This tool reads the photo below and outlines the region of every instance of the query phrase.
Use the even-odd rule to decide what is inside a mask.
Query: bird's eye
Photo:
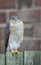
[[[13,18],[14,21],[17,21],[15,20],[17,19]]]
[[[11,18],[14,20],[15,20],[15,18]]]

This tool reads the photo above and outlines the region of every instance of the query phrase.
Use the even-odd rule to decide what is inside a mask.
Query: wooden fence
[[[0,54],[0,65],[36,65],[41,65],[41,51],[23,51],[25,52],[20,52],[20,53],[17,57],[16,55],[12,56],[10,52],[7,52],[6,55],[6,64],[5,63],[5,55],[4,54]]]

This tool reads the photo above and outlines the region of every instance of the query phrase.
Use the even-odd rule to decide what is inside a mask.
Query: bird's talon
[[[15,52],[15,56],[16,54],[18,57],[19,53],[17,49]]]
[[[15,55],[19,55],[19,52],[15,52]]]
[[[19,53],[18,50],[14,51],[13,49],[11,52],[12,56],[17,55],[18,57]]]
[[[14,56],[14,52],[15,53],[13,49],[11,52],[12,56]]]

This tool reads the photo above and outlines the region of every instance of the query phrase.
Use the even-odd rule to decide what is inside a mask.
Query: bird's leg
[[[11,52],[12,56],[14,56],[15,52],[13,49]]]
[[[19,52],[16,48],[15,55],[19,55]]]
[[[17,55],[19,55],[19,51],[16,49],[17,50],[12,50],[11,52],[12,56]]]

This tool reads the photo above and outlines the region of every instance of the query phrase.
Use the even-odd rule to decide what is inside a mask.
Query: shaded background
[[[19,16],[21,20],[22,20],[24,24],[24,29],[25,27],[24,32],[24,39],[19,49],[20,50],[41,50],[41,0],[0,0],[0,53],[4,53],[5,51],[5,47],[4,34],[4,29],[7,21],[8,22],[9,21],[9,17],[13,15],[15,15]]]

